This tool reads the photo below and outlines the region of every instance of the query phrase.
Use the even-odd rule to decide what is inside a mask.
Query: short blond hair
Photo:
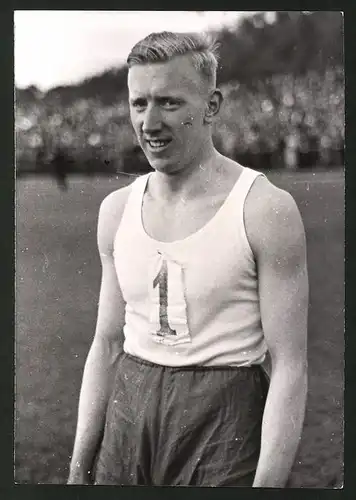
[[[216,76],[218,64],[218,44],[209,35],[201,33],[183,33],[162,31],[164,32],[152,33],[135,44],[127,58],[127,63],[129,68],[135,65],[167,61],[177,56],[190,55],[194,67],[202,76],[206,80],[212,85],[216,86]]]

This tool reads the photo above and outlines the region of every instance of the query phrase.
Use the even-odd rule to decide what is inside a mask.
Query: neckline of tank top
[[[196,231],[183,238],[170,241],[162,241],[154,238],[147,233],[144,226],[142,216],[142,212],[143,196],[151,173],[147,174],[142,180],[141,188],[138,193],[139,197],[139,201],[138,205],[139,209],[139,224],[140,230],[151,243],[165,247],[173,246],[187,243],[199,236],[209,229],[221,216],[221,214],[225,211],[226,207],[231,201],[237,188],[240,187],[242,179],[253,172],[255,173],[253,170],[247,167],[242,167],[243,169],[241,173],[219,209],[217,211],[207,222]],[[253,179],[259,175],[262,175],[257,171]]]

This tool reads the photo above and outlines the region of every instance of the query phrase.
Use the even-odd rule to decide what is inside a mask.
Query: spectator
[[[68,184],[67,177],[70,170],[69,165],[71,161],[70,157],[68,155],[64,150],[58,149],[55,154],[51,162],[54,169],[54,174],[56,178],[59,188],[65,192],[68,188]]]

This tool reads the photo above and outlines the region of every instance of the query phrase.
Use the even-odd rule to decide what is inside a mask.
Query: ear
[[[210,95],[208,100],[205,114],[204,118],[204,122],[208,124],[211,124],[213,120],[213,117],[217,115],[220,109],[223,100],[223,96],[220,90],[221,89],[215,89]]]

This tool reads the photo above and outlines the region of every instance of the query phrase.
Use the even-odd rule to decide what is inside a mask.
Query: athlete
[[[186,485],[224,486],[285,487],[295,458],[304,419],[307,388],[307,328],[308,284],[304,227],[297,206],[290,194],[274,186],[263,174],[238,164],[218,152],[212,143],[212,125],[222,103],[222,94],[216,87],[217,50],[198,34],[152,33],[133,47],[128,59],[128,83],[131,120],[141,146],[154,171],[136,179],[131,185],[113,192],[102,202],[98,222],[98,244],[102,265],[102,277],[96,330],[85,366],[79,403],[77,428],[68,484]],[[271,363],[270,381],[266,378],[263,366],[268,352]]]

